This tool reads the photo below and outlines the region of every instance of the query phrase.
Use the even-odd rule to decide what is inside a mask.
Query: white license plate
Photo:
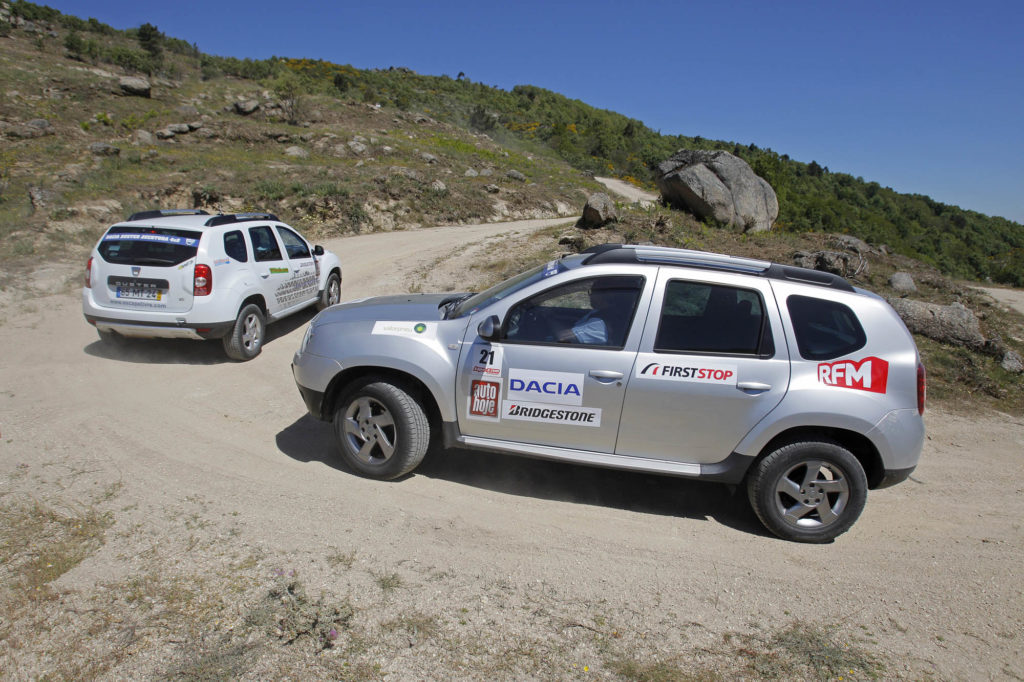
[[[155,300],[161,300],[162,291],[158,289],[143,288],[117,287],[116,294],[116,298],[132,299]]]

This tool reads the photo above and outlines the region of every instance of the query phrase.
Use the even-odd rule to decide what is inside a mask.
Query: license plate
[[[116,293],[116,297],[126,299],[161,300],[162,293],[159,289],[151,288],[117,287]]]

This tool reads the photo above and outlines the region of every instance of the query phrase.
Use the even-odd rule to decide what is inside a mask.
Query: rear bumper
[[[205,340],[222,338],[229,334],[235,321],[210,324],[191,324],[183,322],[177,322],[169,323],[128,321],[94,316],[86,314],[85,319],[100,331],[116,333],[123,336],[133,338],[156,338]]]

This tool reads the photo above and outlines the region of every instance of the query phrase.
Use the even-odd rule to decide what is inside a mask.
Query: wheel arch
[[[870,490],[878,487],[885,477],[885,470],[881,455],[871,440],[862,434],[842,428],[822,426],[801,426],[790,428],[774,436],[761,450],[748,468],[748,472],[753,469],[755,463],[780,448],[796,442],[825,440],[836,443],[850,451],[863,467]]]
[[[442,418],[436,397],[426,384],[414,375],[398,369],[378,366],[358,366],[343,370],[333,377],[324,393],[322,405],[322,414],[324,419],[331,420],[341,400],[353,390],[374,380],[381,380],[393,383],[403,388],[418,401],[426,414],[432,433],[440,433]]]
[[[265,299],[261,294],[251,294],[240,302],[237,308],[236,315],[241,312],[241,310],[250,304],[254,304],[258,306],[262,312],[265,319],[268,315],[268,311]]]

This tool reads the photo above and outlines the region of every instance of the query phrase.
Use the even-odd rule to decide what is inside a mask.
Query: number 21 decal
[[[501,376],[503,358],[503,348],[500,346],[493,346],[489,344],[477,344],[472,348],[471,357],[473,362],[472,367],[472,373],[487,376]]]

